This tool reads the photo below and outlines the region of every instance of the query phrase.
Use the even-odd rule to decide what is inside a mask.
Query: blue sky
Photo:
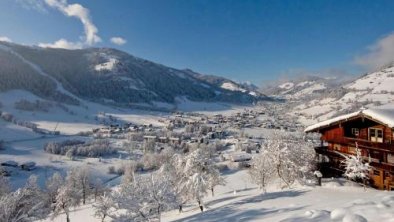
[[[321,73],[321,75],[342,74],[360,74],[394,60],[394,38],[392,34],[394,27],[394,1],[350,1],[307,1],[287,0],[258,1],[240,0],[236,1],[224,0],[111,0],[0,0],[0,37],[7,37],[16,43],[31,44],[47,43],[48,45],[62,39],[75,43],[76,47],[114,47],[128,52],[136,56],[177,68],[190,68],[198,72],[223,76],[240,81],[251,81],[256,84],[289,75],[300,75],[308,73]],[[94,34],[102,41],[87,40],[81,20],[76,17],[67,16],[60,8],[78,4],[89,11],[88,19],[97,30]],[[128,42],[121,46],[111,43],[111,37],[120,37]]]

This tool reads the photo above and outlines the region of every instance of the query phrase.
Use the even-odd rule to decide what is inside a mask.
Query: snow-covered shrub
[[[369,173],[372,168],[369,164],[364,162],[360,149],[359,150],[358,145],[356,142],[356,155],[346,155],[338,153],[341,155],[346,159],[342,161],[342,163],[345,167],[345,171],[344,176],[350,179],[351,180],[362,180],[365,186],[365,182],[369,179]]]
[[[109,166],[108,169],[108,173],[111,174],[116,174],[116,171],[115,166]]]

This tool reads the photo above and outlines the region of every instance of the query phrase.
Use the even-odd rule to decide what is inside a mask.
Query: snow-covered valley
[[[178,106],[187,108],[186,112],[177,112],[173,113],[152,111],[119,109],[88,102],[83,106],[50,107],[48,112],[42,111],[21,111],[13,106],[21,98],[32,101],[39,99],[29,93],[21,91],[11,91],[0,95],[3,110],[8,113],[12,113],[16,119],[32,122],[49,133],[43,134],[12,122],[1,120],[1,140],[5,141],[4,148],[0,153],[0,162],[14,161],[19,164],[33,161],[36,165],[34,170],[26,171],[6,166],[11,174],[8,178],[13,190],[23,187],[30,175],[38,176],[37,183],[45,190],[49,179],[55,172],[65,176],[68,171],[78,168],[87,169],[92,178],[98,178],[112,190],[118,190],[124,180],[124,175],[111,172],[111,167],[115,171],[131,163],[142,164],[146,171],[136,171],[136,175],[144,177],[156,173],[148,166],[151,160],[145,159],[147,143],[143,137],[157,135],[158,141],[173,137],[177,137],[185,141],[190,150],[196,149],[193,137],[183,137],[192,130],[186,123],[212,127],[213,132],[226,132],[225,136],[206,140],[210,144],[214,144],[213,160],[216,166],[220,166],[220,173],[227,184],[215,186],[215,196],[208,192],[204,193],[201,202],[205,210],[201,213],[197,203],[191,199],[184,203],[183,212],[179,213],[177,207],[167,208],[162,212],[161,221],[366,221],[391,221],[393,217],[394,194],[369,188],[365,189],[358,184],[338,178],[323,178],[323,187],[318,187],[313,176],[296,181],[290,188],[285,186],[277,178],[267,185],[265,194],[252,180],[247,169],[234,161],[234,157],[242,158],[259,155],[254,147],[258,143],[264,143],[264,139],[275,137],[276,133],[297,134],[304,129],[303,118],[285,117],[288,104],[267,103],[246,107],[227,104],[189,103]],[[98,138],[105,138],[110,142],[110,146],[117,150],[116,154],[97,157],[89,157],[52,154],[44,151],[45,144],[72,140],[92,141]],[[72,221],[102,221],[97,214],[99,201],[90,196],[85,205],[71,206],[67,210]],[[139,131],[106,132],[110,124],[115,125],[131,124],[145,129]],[[47,218],[39,221],[67,221],[64,213],[61,209],[57,214],[49,213]],[[156,142],[156,147],[183,149],[182,146],[169,146],[162,142]],[[89,132],[94,129],[103,129],[101,134],[81,134],[81,132]],[[116,221],[113,212],[103,221]],[[197,136],[205,136],[199,131],[195,131]],[[51,133],[59,130],[59,134]]]
[[[40,50],[11,45],[0,47],[0,52],[25,69],[19,72],[26,74],[28,69],[47,82],[48,89],[29,88],[24,81],[9,80],[3,87],[16,82],[20,85],[0,90],[0,209],[7,209],[0,212],[0,222],[17,221],[66,221],[67,216],[72,221],[345,221],[393,221],[394,195],[389,192],[376,190],[341,178],[323,178],[321,187],[317,185],[321,174],[317,169],[315,147],[321,143],[319,135],[303,133],[307,126],[334,117],[367,108],[394,108],[394,68],[390,67],[364,75],[351,81],[341,81],[331,78],[311,77],[282,83],[263,93],[252,84],[242,84],[219,77],[202,75],[189,70],[176,70],[107,49],[87,51],[83,58],[88,60],[88,70],[94,74],[93,79],[108,78],[125,84],[109,91],[135,90],[143,94],[131,102],[126,94],[105,95],[99,98],[83,93],[82,87],[49,72],[53,67],[45,62],[37,60],[45,69],[33,62],[34,56],[28,59],[21,55],[25,50],[40,54]],[[141,67],[155,71],[165,72],[169,82],[180,81],[174,85],[190,84],[195,88],[189,92],[185,88],[167,97],[167,92],[146,88],[151,82],[150,73],[146,73],[149,79],[139,79],[129,73],[127,68]],[[153,101],[146,93],[154,95]],[[245,100],[234,104],[234,100]],[[121,97],[122,102],[114,101]]]

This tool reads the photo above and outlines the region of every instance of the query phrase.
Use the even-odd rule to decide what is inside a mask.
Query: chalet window
[[[369,129],[369,137],[370,141],[375,142],[377,142],[382,143],[383,141],[383,131],[382,129],[370,128]]]
[[[352,128],[351,130],[351,134],[355,136],[359,136],[359,129],[357,128]]]
[[[387,154],[387,162],[393,164],[394,164],[394,154]]]
[[[373,171],[374,175],[379,176],[380,176],[380,171],[376,170]]]

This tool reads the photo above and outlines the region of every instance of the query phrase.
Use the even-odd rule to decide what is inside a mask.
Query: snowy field
[[[161,221],[176,222],[187,221],[191,222],[210,221],[269,221],[276,222],[281,221],[292,222],[315,221],[339,221],[350,222],[369,221],[390,222],[394,221],[394,194],[389,192],[375,190],[369,188],[365,190],[357,184],[340,179],[333,180],[329,179],[323,180],[323,187],[311,186],[298,186],[292,189],[286,189],[282,190],[273,185],[268,189],[265,195],[253,184],[249,182],[247,170],[229,172],[224,175],[227,181],[227,185],[218,187],[215,196],[206,198],[204,202],[206,209],[202,214],[196,205],[186,207],[181,215],[177,210],[164,213]],[[71,221],[101,221],[94,217],[94,211],[91,204],[79,208],[74,210],[70,215]],[[65,222],[65,216],[61,215],[54,219],[55,222]],[[49,219],[48,222],[53,220]]]

